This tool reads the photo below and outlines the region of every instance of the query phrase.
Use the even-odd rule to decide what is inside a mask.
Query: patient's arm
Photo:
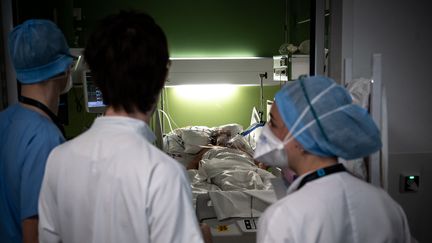
[[[212,238],[210,228],[207,224],[203,223],[204,224],[200,224],[201,231],[203,235],[204,243],[212,243]]]
[[[186,169],[198,169],[199,165],[199,163],[201,160],[205,152],[206,152],[211,148],[205,148],[201,150],[194,158],[194,159],[191,160],[186,167]]]
[[[268,168],[268,166],[267,166],[263,163],[256,160],[254,160],[255,165],[259,166],[257,167],[264,170],[267,170]]]
[[[38,241],[38,218],[39,217],[35,216],[23,220],[22,222],[23,242],[26,243],[37,243]]]

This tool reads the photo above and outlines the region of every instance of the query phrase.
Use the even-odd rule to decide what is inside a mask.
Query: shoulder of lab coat
[[[358,179],[344,172],[328,176],[308,183],[298,191],[291,189],[291,193],[268,208],[260,218],[257,237],[259,242],[365,242],[410,242],[410,234],[406,217],[401,207],[384,191]]]
[[[127,126],[119,126],[111,128],[107,126],[100,126],[89,130],[78,137],[56,148],[49,157],[39,203],[40,217],[39,231],[41,240],[45,242],[56,242],[67,239],[85,239],[89,242],[109,242],[149,240],[153,242],[202,242],[202,238],[192,205],[191,191],[184,168],[177,162],[159,150],[151,144],[138,132]],[[75,221],[71,221],[66,212],[73,215]],[[82,238],[75,238],[80,234]]]

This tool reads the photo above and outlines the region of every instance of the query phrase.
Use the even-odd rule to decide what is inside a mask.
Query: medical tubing
[[[171,120],[176,128],[180,128],[179,127],[178,125],[169,113],[167,113],[168,116]]]
[[[166,115],[167,114],[168,119],[172,119],[171,120],[176,127],[177,128],[179,128],[178,124],[174,121],[174,119],[170,116],[168,112],[169,112],[169,107],[167,90],[168,89],[164,88],[163,91],[165,94],[162,98],[164,99],[164,103],[167,111]]]
[[[164,92],[165,95],[162,96],[163,100],[164,98],[164,103],[167,111],[166,115],[167,114],[168,119],[171,119],[172,122],[176,128],[180,128],[179,127],[178,125],[170,115],[168,112],[169,112],[169,108],[168,97],[167,99],[168,95],[167,90],[165,87],[162,92]]]
[[[309,106],[305,108],[299,117],[294,124],[291,129],[292,130],[291,133],[295,133],[294,132],[302,119],[306,115],[310,108],[310,106]],[[324,95],[328,92],[334,87],[337,85],[335,84],[333,84],[327,88],[315,97],[312,99],[311,103],[314,104]]]
[[[260,123],[262,122],[254,124],[251,128],[250,128],[240,133],[240,135],[245,136],[246,136],[259,127],[265,126],[263,125],[266,123]]]
[[[179,128],[178,124],[177,124],[170,114],[167,112],[168,117],[170,118],[176,128]],[[168,97],[167,99],[166,97],[167,110],[168,112]],[[167,97],[167,95],[165,96]]]
[[[306,90],[304,86],[303,79],[300,79],[300,84],[306,99],[311,109],[311,111],[316,121],[318,126],[326,141],[329,141],[328,137],[323,128],[321,122],[320,122],[315,110],[312,105],[310,101],[309,97]]]
[[[172,127],[171,122],[168,115],[167,116],[166,112],[160,109],[158,109],[159,112],[163,112],[162,113],[167,119],[170,130],[171,133],[173,131]]]

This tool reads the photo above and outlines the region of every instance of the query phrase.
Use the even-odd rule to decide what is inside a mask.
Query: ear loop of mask
[[[314,104],[323,96],[327,93],[333,88],[336,87],[336,83],[333,83],[333,84],[324,90],[322,92],[312,99],[313,100],[309,103],[308,97],[307,96],[307,100],[309,104],[310,105],[306,107],[296,121],[292,127],[292,133],[290,134],[293,134],[300,122],[311,108],[312,106],[312,104]],[[303,81],[300,79],[299,81],[303,89]],[[290,137],[286,138],[283,140],[285,141],[290,138]],[[303,90],[303,91],[305,94],[306,97],[307,95],[304,89]],[[291,137],[295,137],[296,136],[291,136]]]

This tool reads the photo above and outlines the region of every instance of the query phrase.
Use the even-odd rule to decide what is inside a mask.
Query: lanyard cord
[[[333,165],[328,167],[322,168],[304,177],[300,183],[297,189],[298,190],[302,187],[307,183],[316,179],[318,179],[331,174],[339,172],[342,172],[346,171],[345,167],[341,164],[338,163],[338,164]]]
[[[47,106],[36,100],[23,96],[19,96],[19,101],[22,103],[39,108],[40,109],[47,115],[48,115],[61,132],[65,138],[65,131],[63,125],[60,120]]]

